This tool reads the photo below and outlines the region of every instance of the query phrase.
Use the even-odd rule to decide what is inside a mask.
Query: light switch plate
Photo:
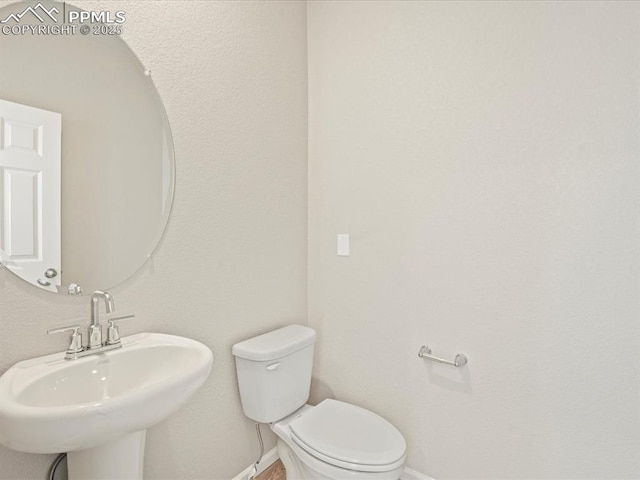
[[[337,234],[337,256],[350,256],[350,241],[349,234]]]

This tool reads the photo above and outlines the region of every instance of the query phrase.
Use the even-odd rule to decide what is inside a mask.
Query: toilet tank
[[[233,346],[232,352],[236,359],[236,369],[242,406],[246,416],[259,423],[271,423],[281,419],[292,413],[305,404],[309,397],[312,372],[314,346],[316,334],[313,329],[299,325],[290,325],[238,343]]]

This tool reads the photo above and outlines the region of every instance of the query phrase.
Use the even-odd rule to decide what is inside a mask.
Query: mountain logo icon
[[[33,7],[29,6],[22,12],[18,14],[13,13],[7,16],[4,20],[0,20],[0,23],[5,24],[12,20],[19,24],[23,17],[29,13],[36,17],[41,23],[45,23],[45,16],[47,16],[52,20],[57,23],[58,21],[54,15],[60,13],[58,9],[55,6],[48,10],[40,3],[39,3]]]

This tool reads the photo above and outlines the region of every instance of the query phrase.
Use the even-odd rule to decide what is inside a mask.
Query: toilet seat
[[[296,418],[289,425],[291,437],[296,444],[312,456],[327,463],[344,469],[367,472],[383,472],[392,470],[404,464],[406,456],[406,442],[398,430],[386,420],[372,412],[363,408],[343,402],[327,399]]]

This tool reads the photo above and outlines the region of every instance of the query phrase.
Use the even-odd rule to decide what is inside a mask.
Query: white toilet
[[[259,423],[268,423],[279,438],[277,450],[286,470],[288,480],[397,480],[401,477],[406,457],[406,443],[401,433],[385,419],[368,410],[344,402],[328,399],[315,406],[306,405],[309,395],[316,335],[313,329],[298,325],[290,325],[233,345],[232,353],[236,358],[236,367],[242,406],[246,416]]]

